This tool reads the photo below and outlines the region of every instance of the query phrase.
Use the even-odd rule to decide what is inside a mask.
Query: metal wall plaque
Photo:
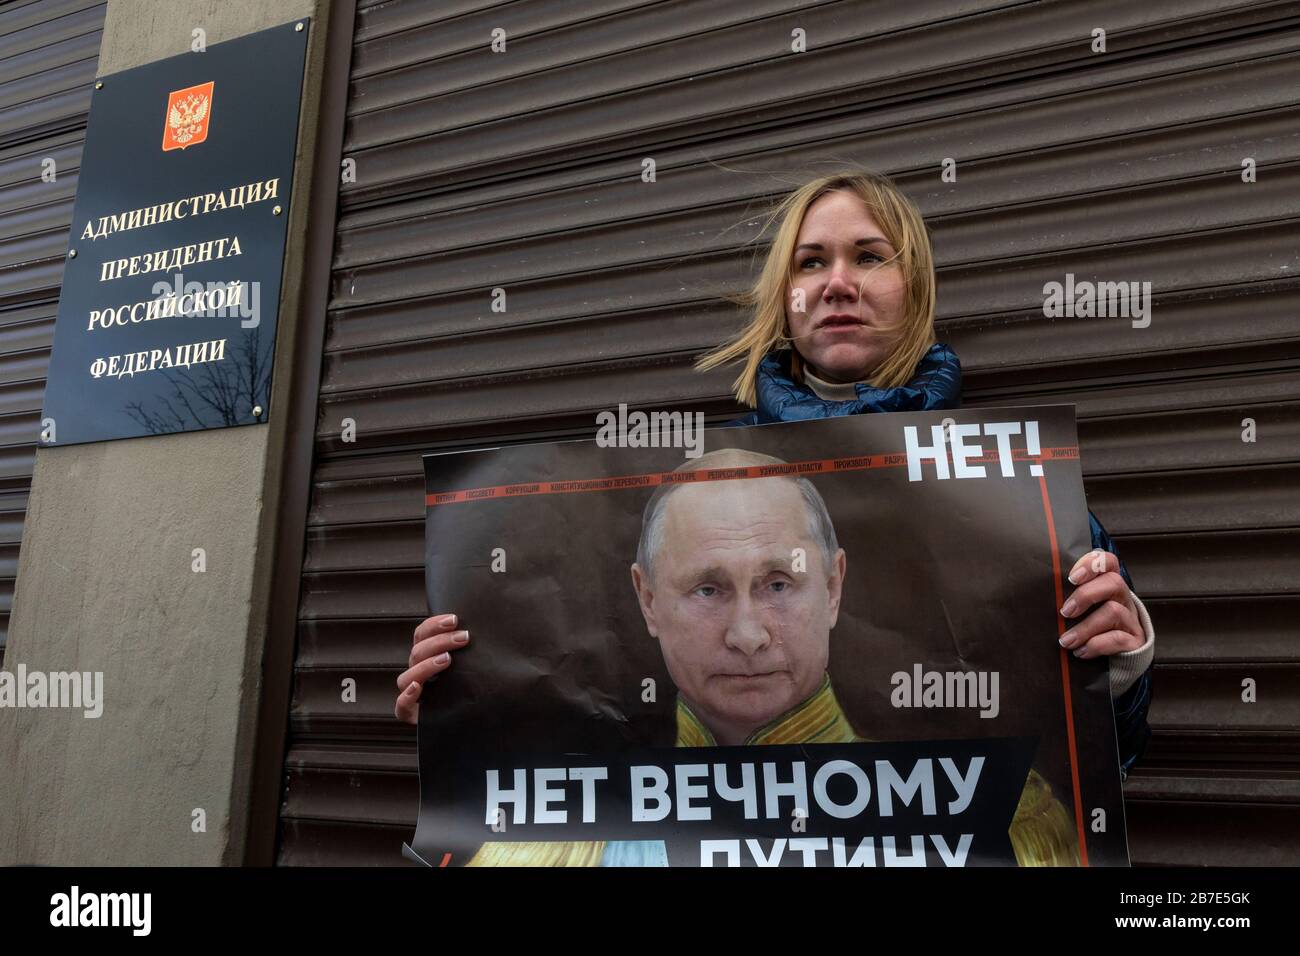
[[[267,418],[304,64],[310,21],[304,19],[108,76],[96,82],[83,152],[42,417],[40,443],[45,447],[265,422]]]

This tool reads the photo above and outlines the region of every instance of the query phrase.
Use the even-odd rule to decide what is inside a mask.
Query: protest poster
[[[430,612],[455,612],[473,640],[423,693],[419,724],[420,816],[408,853],[429,865],[859,866],[1128,865],[1107,661],[1075,659],[1058,646],[1069,568],[1091,548],[1072,405],[870,415],[695,432],[691,415],[636,421],[625,413],[606,440],[541,443],[426,456],[426,574]]]

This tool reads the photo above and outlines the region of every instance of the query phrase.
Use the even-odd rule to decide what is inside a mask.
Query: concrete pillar
[[[68,709],[0,709],[0,864],[219,864],[240,862],[247,837],[250,788],[278,511],[295,349],[324,315],[302,315],[304,254],[330,0],[167,0],[109,0],[98,69],[101,76],[188,51],[194,27],[203,27],[209,45],[302,17],[312,17],[295,167],[269,424],[38,450],[20,558],[5,670],[103,671],[105,708],[97,720]],[[193,573],[191,552],[206,550],[207,572]],[[206,832],[193,832],[194,810],[206,813]]]

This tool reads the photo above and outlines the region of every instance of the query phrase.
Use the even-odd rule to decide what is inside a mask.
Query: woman
[[[957,408],[960,404],[961,364],[951,348],[934,340],[935,278],[930,240],[918,209],[884,176],[866,172],[847,172],[817,178],[787,196],[768,221],[780,221],[759,278],[742,302],[753,309],[753,319],[735,339],[701,359],[696,368],[704,370],[736,360],[743,366],[732,388],[738,400],[756,410],[734,424],[744,425],[869,413]],[[1089,512],[1093,549],[1073,566],[1068,578],[1075,588],[1059,612],[1072,623],[1059,642],[1079,658],[1111,656],[1110,676],[1122,771],[1125,775],[1146,746],[1154,636],[1150,619],[1107,532]],[[408,669],[399,676],[395,716],[415,724],[422,684],[450,666],[450,653],[470,640],[453,615],[434,615],[417,626]]]

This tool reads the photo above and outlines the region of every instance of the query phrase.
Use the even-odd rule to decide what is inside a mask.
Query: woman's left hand
[[[1136,650],[1147,642],[1129,587],[1118,572],[1119,560],[1113,553],[1102,550],[1093,550],[1081,557],[1067,576],[1076,587],[1059,611],[1066,619],[1083,617],[1060,637],[1060,644],[1079,658],[1084,659]]]

